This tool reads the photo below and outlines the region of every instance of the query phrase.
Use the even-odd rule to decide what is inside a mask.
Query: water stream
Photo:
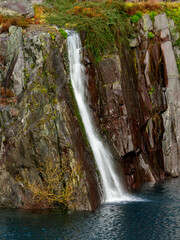
[[[116,172],[116,168],[114,164],[112,155],[105,146],[105,145],[98,135],[95,128],[88,106],[86,103],[85,94],[85,82],[86,78],[85,73],[85,69],[81,62],[81,43],[79,35],[75,32],[71,31],[68,37],[68,50],[70,69],[70,74],[71,82],[73,87],[74,93],[79,110],[91,148],[93,152],[95,160],[101,176],[103,188],[104,198],[103,196],[103,201],[108,202],[116,202],[124,199],[125,191],[118,175]]]

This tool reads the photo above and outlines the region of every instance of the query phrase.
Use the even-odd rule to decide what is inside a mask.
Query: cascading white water
[[[74,93],[79,110],[85,129],[88,139],[94,155],[94,157],[102,179],[104,197],[103,201],[108,202],[115,202],[120,201],[124,199],[125,192],[118,176],[116,173],[116,169],[114,165],[112,156],[110,152],[108,151],[96,132],[91,116],[90,112],[86,103],[84,94],[85,90],[85,71],[84,67],[81,63],[81,43],[79,35],[75,31],[70,31],[68,38],[68,50],[70,70],[70,74],[71,82],[73,87]]]

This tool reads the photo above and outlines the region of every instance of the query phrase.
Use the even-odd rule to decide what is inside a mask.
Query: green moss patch
[[[67,39],[68,35],[64,30],[65,29],[60,28],[59,31],[63,37],[63,38]]]
[[[153,39],[154,38],[154,34],[152,32],[148,32],[148,37],[149,39]]]

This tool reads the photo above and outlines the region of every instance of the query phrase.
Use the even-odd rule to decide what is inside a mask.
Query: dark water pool
[[[95,239],[110,240],[172,240],[180,240],[180,179],[172,179],[160,184],[152,185],[146,185],[139,191],[133,194],[143,200],[141,201],[102,206],[94,212],[62,213],[55,212],[47,213],[37,213],[13,210],[0,210],[0,240],[24,240],[29,239],[36,240],[91,240]]]

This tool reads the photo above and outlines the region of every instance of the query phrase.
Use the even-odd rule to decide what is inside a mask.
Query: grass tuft
[[[127,43],[127,37],[131,30],[130,23],[129,18],[128,20],[129,15],[122,10],[123,2],[115,0],[93,1],[84,1],[84,2],[68,0],[58,0],[54,1],[52,0],[48,0],[49,7],[46,12],[46,21],[50,24],[54,24],[63,27],[72,28],[79,32],[85,32],[86,34],[85,43],[84,43],[88,50],[90,50],[94,56],[97,63],[100,60],[103,54],[105,54],[106,50],[113,51],[115,47],[115,43],[117,38]]]

